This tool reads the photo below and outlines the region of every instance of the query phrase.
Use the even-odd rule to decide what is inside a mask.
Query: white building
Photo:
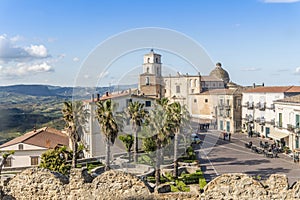
[[[89,110],[90,115],[88,120],[88,124],[86,126],[86,130],[83,136],[83,142],[86,148],[84,152],[86,158],[104,156],[105,154],[105,141],[95,114],[96,108],[96,102],[105,100],[110,99],[117,104],[117,108],[116,112],[123,112],[128,106],[130,102],[135,102],[137,101],[144,104],[145,110],[149,110],[153,109],[155,99],[134,94],[132,93],[136,91],[130,90],[120,92],[112,93],[107,93],[101,97],[95,99],[84,101],[85,108]],[[117,139],[116,142],[111,150],[113,154],[118,153],[125,152],[125,149],[122,143]],[[131,134],[131,129],[128,123],[124,128],[123,133]]]
[[[0,146],[0,151],[9,151],[14,150],[15,152],[14,154],[9,156],[3,168],[11,168],[26,167],[35,166],[40,163],[40,159],[42,154],[49,149],[52,149],[58,146],[69,146],[69,140],[67,136],[62,132],[52,128],[45,127],[40,129],[29,132],[19,137],[13,139],[5,143]]]
[[[299,137],[300,137],[299,127],[300,119],[300,95],[296,95],[296,96],[286,98],[278,100],[274,102],[275,106],[275,121],[276,119],[275,127],[275,131],[276,131],[273,138],[274,138],[280,142],[283,143],[291,149],[293,150],[300,147]]]
[[[243,127],[242,127],[244,131],[248,132],[251,126],[253,131],[258,132],[263,136],[267,137],[271,137],[278,140],[279,135],[276,135],[276,132],[274,128],[276,120],[275,111],[274,101],[287,97],[295,95],[300,94],[300,86],[272,86],[270,87],[259,87],[248,89],[243,92],[242,103],[242,123]]]

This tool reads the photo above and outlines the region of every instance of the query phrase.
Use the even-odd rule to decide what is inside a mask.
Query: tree
[[[72,167],[75,168],[77,163],[77,154],[78,142],[82,141],[81,140],[81,137],[83,133],[85,126],[87,122],[87,118],[89,114],[88,110],[86,109],[81,101],[77,101],[73,102],[69,101],[68,102],[64,102],[62,111],[63,115],[63,118],[66,123],[66,124],[65,128],[71,141],[72,145],[73,154],[72,161]]]
[[[181,106],[179,102],[174,102],[168,106],[168,113],[171,131],[174,133],[174,177],[177,178],[178,176],[178,139],[180,132],[180,128],[182,120],[182,111]]]
[[[120,135],[119,138],[123,143],[125,147],[128,154],[129,163],[131,160],[131,151],[134,141],[134,137],[132,135],[128,134],[124,135]]]
[[[66,162],[72,158],[72,153],[68,151],[66,146],[62,146],[62,147],[51,149],[43,153],[41,157],[41,162],[39,166],[39,167],[49,169],[49,170],[58,172],[63,174],[66,175],[68,174],[71,167],[71,166]]]
[[[108,100],[96,102],[97,109],[96,110],[96,117],[101,128],[102,133],[105,137],[106,147],[106,165],[105,169],[107,172],[110,168],[110,146],[113,145],[118,134],[118,132],[122,130],[123,126],[122,120],[122,116],[117,114],[118,113],[114,114],[113,111],[115,110],[116,106],[111,100],[112,99],[108,99]]]
[[[153,139],[154,137],[156,144],[156,159],[155,172],[156,188],[157,190],[159,183],[160,185],[160,173],[161,159],[163,156],[162,148],[168,139],[169,138],[167,134],[168,133],[167,129],[168,121],[167,123],[168,117],[168,116],[164,109],[161,105],[157,104],[156,106],[155,104],[155,109],[151,110],[149,117],[147,120],[149,123],[150,130],[154,133]]]
[[[2,169],[7,160],[9,156],[14,154],[16,152],[13,150],[9,151],[2,152],[2,159],[0,163],[0,176],[2,172]]]
[[[128,115],[130,118],[131,125],[134,133],[134,160],[135,164],[137,162],[138,154],[138,133],[143,122],[144,118],[146,114],[144,107],[144,104],[139,102],[130,102],[126,111]]]

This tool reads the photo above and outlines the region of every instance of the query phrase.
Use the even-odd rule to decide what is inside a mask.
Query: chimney
[[[91,102],[94,102],[94,94],[92,94],[91,97]]]
[[[36,126],[34,126],[33,131],[36,132]]]
[[[109,92],[106,92],[106,97],[110,96],[109,95]]]
[[[101,94],[97,93],[97,101],[101,100],[100,99],[100,95]]]
[[[264,83],[262,83],[263,88],[264,87]]]
[[[257,87],[256,86],[254,82],[253,84],[253,88]]]
[[[131,88],[129,88],[129,93],[131,96]]]

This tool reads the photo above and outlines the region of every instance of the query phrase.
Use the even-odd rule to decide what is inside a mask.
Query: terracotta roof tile
[[[263,87],[260,87],[248,89],[243,92],[247,93],[281,93],[288,92],[295,93],[300,92],[300,86],[267,86]]]
[[[67,136],[65,134],[58,130],[52,128],[46,127],[41,128],[35,131],[31,131],[19,137],[13,139],[1,145],[0,148],[1,148],[13,145],[20,143],[28,144],[42,147],[47,148],[53,148],[57,146],[58,145],[63,145],[68,146],[69,140]]]

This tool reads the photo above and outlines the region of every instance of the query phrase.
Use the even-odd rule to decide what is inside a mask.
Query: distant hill
[[[33,129],[33,127],[40,128],[44,126],[50,126],[61,130],[65,125],[63,120],[61,111],[64,101],[74,99],[78,100],[83,99],[90,99],[92,94],[98,93],[102,96],[107,91],[111,92],[119,90],[120,91],[130,88],[136,88],[138,85],[128,85],[105,87],[65,87],[46,85],[13,85],[9,86],[0,86],[0,144],[7,139],[10,139]]]
[[[72,97],[78,99],[85,99],[90,98],[91,94],[99,93],[101,95],[106,94],[104,93],[108,91],[123,90],[130,88],[135,88],[138,86],[136,85],[123,85],[119,86],[103,87],[65,87],[46,85],[13,85],[9,86],[0,86],[0,97],[4,95],[5,96],[9,96],[13,94],[20,95],[41,96],[55,96],[65,98],[70,98]]]
[[[3,92],[9,92],[21,94],[36,96],[55,96],[55,92],[54,94],[51,90],[49,90],[48,86],[44,85],[14,85],[10,86],[0,86],[0,91]]]

